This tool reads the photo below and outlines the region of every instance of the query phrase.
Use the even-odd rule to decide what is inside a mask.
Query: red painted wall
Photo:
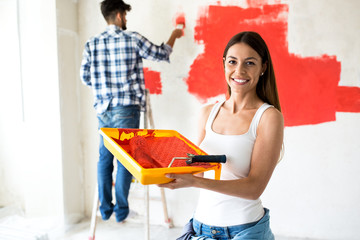
[[[162,92],[162,85],[161,81],[160,72],[150,70],[149,68],[144,68],[144,72],[145,86],[148,90],[149,89],[150,94],[161,94]]]
[[[209,6],[200,10],[198,20],[196,25],[194,38],[196,43],[204,45],[204,52],[198,55],[191,66],[186,81],[189,93],[195,95],[202,103],[212,97],[226,93],[226,86],[222,63],[222,56],[225,46],[230,38],[237,33],[243,31],[257,31],[267,43],[272,57],[277,81],[281,104],[286,126],[295,126],[327,122],[336,120],[336,112],[360,112],[360,88],[338,86],[342,66],[335,56],[324,55],[313,57],[302,57],[288,52],[287,27],[288,5],[283,4],[269,5],[264,5],[254,5],[246,9],[234,6]],[[153,93],[161,93],[161,84],[160,77],[155,77],[152,81],[148,72],[145,76],[149,80],[157,83],[147,83],[151,85],[156,85],[157,92],[149,91]]]

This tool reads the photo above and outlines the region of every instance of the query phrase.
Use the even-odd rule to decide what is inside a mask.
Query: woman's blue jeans
[[[189,223],[185,225],[182,235],[176,240],[247,240],[251,239],[258,240],[274,240],[274,236],[270,228],[270,222],[269,224],[270,217],[268,209],[264,208],[265,212],[264,216],[260,220],[256,222],[234,226],[224,227],[211,226],[203,224],[195,219],[191,219]],[[208,210],[211,211],[211,209]]]
[[[128,198],[130,186],[132,179],[131,173],[117,160],[117,169],[115,185],[115,206],[112,202],[112,195],[113,173],[114,168],[113,161],[114,157],[112,154],[104,145],[103,137],[100,134],[99,154],[99,158],[97,172],[98,176],[98,186],[100,206],[99,208],[103,219],[105,220],[109,219],[113,212],[115,213],[116,221],[120,222],[124,220],[129,213],[129,209]],[[99,128],[139,128],[140,116],[140,106],[134,105],[129,106],[123,106],[117,107],[100,115],[97,115],[99,123]]]

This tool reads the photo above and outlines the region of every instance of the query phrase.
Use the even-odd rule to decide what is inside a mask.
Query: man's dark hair
[[[131,6],[128,4],[127,4],[122,0],[105,0],[101,2],[101,10],[102,14],[107,22],[108,22],[115,19],[117,13],[119,12],[123,15],[126,11],[130,11],[131,10]]]

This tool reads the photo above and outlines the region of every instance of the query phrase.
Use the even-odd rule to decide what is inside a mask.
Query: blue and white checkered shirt
[[[142,59],[146,59],[158,61],[169,61],[169,57],[173,49],[168,44],[162,44],[158,46],[152,43],[147,39],[138,33],[125,31],[114,25],[108,25],[106,31],[96,36],[89,39],[85,45],[80,72],[80,76],[83,83],[92,88],[94,95],[94,107],[99,115],[117,106],[136,105],[140,105],[143,109],[145,105],[145,86]]]

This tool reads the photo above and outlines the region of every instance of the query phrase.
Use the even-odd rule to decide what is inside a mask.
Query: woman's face
[[[252,48],[248,45],[244,43],[237,43],[230,47],[224,60],[224,64],[225,74],[226,80],[231,89],[231,93],[243,93],[252,92],[256,94],[256,86],[258,82],[260,76],[266,69],[266,64],[262,64],[262,60],[259,54]]]

